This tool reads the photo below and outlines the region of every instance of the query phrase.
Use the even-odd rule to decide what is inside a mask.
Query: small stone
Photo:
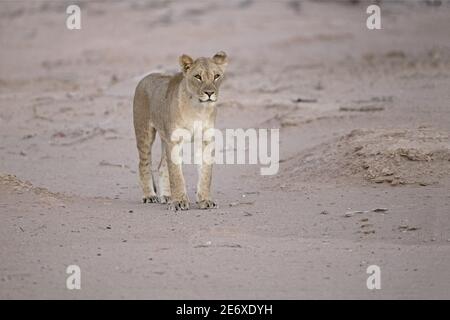
[[[396,179],[394,179],[391,183],[392,186],[396,186],[400,184],[400,181]]]
[[[355,214],[352,212],[346,212],[344,216],[347,217],[351,217]]]
[[[376,177],[373,181],[376,183],[381,183],[385,182],[385,179],[382,177]]]
[[[375,212],[386,212],[389,210],[386,208],[376,208],[371,211]]]
[[[351,217],[355,215],[356,214],[363,214],[369,212],[367,211],[363,211],[359,210],[357,211],[347,211],[344,216],[347,217]]]

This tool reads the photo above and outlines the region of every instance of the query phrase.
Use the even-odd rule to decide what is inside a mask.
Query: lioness
[[[135,91],[133,110],[133,115],[136,138],[139,155],[139,171],[141,186],[144,194],[143,201],[153,203],[157,202],[169,204],[169,209],[176,210],[189,210],[189,200],[187,194],[181,165],[171,159],[172,149],[183,141],[171,141],[172,132],[179,128],[188,130],[192,132],[194,122],[201,121],[203,131],[214,127],[216,116],[216,104],[219,92],[219,88],[224,78],[224,73],[227,62],[227,55],[222,51],[215,54],[211,59],[202,57],[194,60],[188,55],[182,55],[179,60],[182,71],[172,76],[155,73],[147,76],[140,81]],[[216,204],[211,198],[210,191],[212,171],[212,165],[203,163],[199,169],[199,178],[196,195],[198,204],[201,209],[216,208]],[[151,149],[157,131],[160,135],[162,143],[162,155],[159,167],[159,196],[157,196],[151,172]],[[203,142],[203,148],[206,148],[209,142]]]

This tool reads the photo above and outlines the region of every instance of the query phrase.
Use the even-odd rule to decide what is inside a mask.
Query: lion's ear
[[[181,67],[183,71],[184,72],[188,71],[190,67],[191,67],[194,62],[192,58],[189,56],[185,54],[184,53],[181,57],[180,55],[179,62]]]
[[[226,66],[228,62],[227,54],[225,52],[221,51],[214,55],[212,59],[216,64]]]

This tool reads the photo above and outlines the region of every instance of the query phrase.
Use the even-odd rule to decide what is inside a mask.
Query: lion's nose
[[[210,98],[214,93],[214,91],[204,91],[205,94]]]

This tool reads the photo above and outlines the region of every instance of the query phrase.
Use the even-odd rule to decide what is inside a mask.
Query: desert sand
[[[0,8],[0,299],[332,299],[419,299],[450,298],[450,2],[432,5],[420,1],[382,2],[382,30],[367,30],[366,2],[351,4],[347,1],[236,1],[122,1],[81,1],[81,30],[68,30],[65,26],[67,1],[1,1]],[[213,190],[220,209],[171,213],[164,204],[142,204],[137,172],[137,157],[132,120],[132,99],[136,83],[149,72],[178,72],[178,55],[210,56],[222,49],[230,56],[226,82],[221,89],[218,128],[280,128],[280,170],[275,176],[260,176],[258,165],[223,165],[214,167]],[[77,264],[81,269],[81,290],[66,289],[66,267]],[[368,290],[366,268],[372,264],[381,268],[381,290]],[[186,165],[185,174],[190,198],[195,200],[196,168]],[[160,151],[155,145],[156,159]]]

